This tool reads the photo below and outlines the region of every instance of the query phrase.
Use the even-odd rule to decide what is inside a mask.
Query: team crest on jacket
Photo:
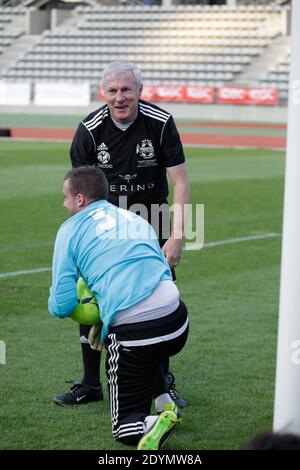
[[[98,154],[97,153],[97,158],[99,162],[98,165],[98,167],[103,168],[112,168],[112,164],[108,164],[111,158],[107,147],[103,141],[97,148]]]
[[[154,148],[152,144],[151,140],[146,139],[141,141],[141,145],[138,144],[136,148],[136,153],[138,153],[142,158],[146,159],[150,159],[154,157]]]
[[[155,152],[154,147],[151,141],[152,140],[145,139],[143,140],[142,140],[140,145],[138,144],[137,143],[136,149],[136,153],[140,158],[137,163],[137,167],[144,167],[157,166],[157,161],[155,157]]]

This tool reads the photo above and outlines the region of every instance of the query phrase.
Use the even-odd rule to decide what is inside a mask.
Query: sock
[[[101,353],[97,351],[92,350],[88,343],[85,342],[83,338],[88,338],[88,334],[91,327],[87,325],[80,325],[80,338],[82,354],[83,362],[84,375],[83,376],[82,383],[85,385],[89,385],[95,387],[99,387],[100,383],[100,365]]]
[[[164,407],[169,403],[174,403],[169,394],[168,393],[164,393],[155,398],[155,408],[158,414],[164,411]]]
[[[163,363],[159,363],[156,369],[155,376],[153,382],[153,397],[155,398],[163,394],[168,392],[168,387],[166,383]]]
[[[164,359],[161,364],[162,364],[163,375],[166,376],[168,374],[169,370],[169,357],[168,357]]]

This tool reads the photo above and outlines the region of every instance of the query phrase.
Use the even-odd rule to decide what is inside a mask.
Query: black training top
[[[144,203],[148,208],[152,204],[160,204],[167,201],[168,187],[166,175],[166,168],[182,164],[185,160],[182,146],[178,132],[172,116],[167,112],[156,106],[140,99],[139,104],[138,118],[124,131],[120,130],[111,119],[109,109],[107,104],[93,112],[80,123],[73,140],[71,147],[71,159],[73,167],[88,165],[95,165],[101,168],[106,174],[109,184],[109,201],[119,206],[119,196],[127,196],[127,208],[136,203]]]

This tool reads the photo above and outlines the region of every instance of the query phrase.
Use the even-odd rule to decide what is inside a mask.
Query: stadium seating
[[[50,80],[88,81],[91,85],[93,96],[96,96],[99,81],[102,71],[106,64],[114,60],[126,60],[136,62],[142,70],[145,83],[159,83],[222,86],[230,83],[281,34],[281,8],[277,6],[244,6],[236,8],[216,6],[197,6],[193,5],[162,7],[158,6],[116,5],[93,7],[77,7],[76,14],[78,21],[74,27],[67,28],[63,25],[51,31],[46,30],[29,50],[5,71],[1,74],[0,78],[8,80],[28,80],[32,82]],[[0,48],[10,40],[9,36],[1,38],[2,24],[0,20]]]
[[[14,40],[15,39],[23,35],[25,32],[24,28],[20,28],[12,27],[15,22],[17,16],[25,16],[26,8],[10,7],[0,7],[0,48],[3,54],[5,48],[11,45]]]
[[[260,86],[270,86],[274,87],[278,89],[279,96],[282,100],[286,100],[288,97],[289,80],[290,60],[290,53],[285,56],[276,64],[271,66],[268,73],[260,77]]]

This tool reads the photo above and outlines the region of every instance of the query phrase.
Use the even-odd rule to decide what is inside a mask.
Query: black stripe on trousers
[[[143,340],[171,334],[180,329],[185,323],[187,319],[187,309],[181,301],[179,306],[172,314],[160,319],[132,324],[122,325],[110,328],[108,337],[107,346],[106,368],[109,390],[113,437],[128,445],[136,445],[144,431],[143,423],[146,416],[150,415],[153,394],[158,382],[161,381],[161,393],[165,393],[165,385],[161,373],[160,365],[162,360],[179,352],[183,347],[186,341],[188,333],[188,327],[177,337],[171,340],[143,346],[124,347],[119,343],[123,340]]]

